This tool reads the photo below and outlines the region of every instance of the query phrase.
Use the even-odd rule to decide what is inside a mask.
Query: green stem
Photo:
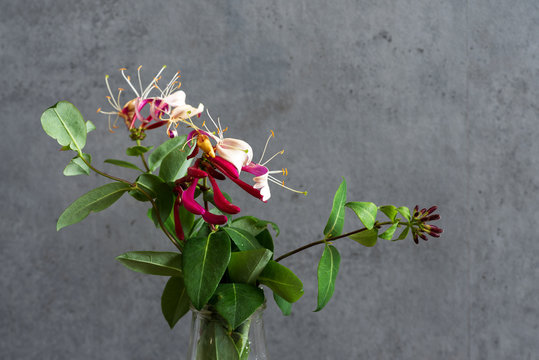
[[[362,228],[338,236],[327,238],[320,240],[312,242],[296,249],[284,254],[274,260],[278,262],[290,256],[300,252],[309,248],[320,244],[324,244],[328,242],[333,241],[350,236],[351,235],[362,232],[367,230],[367,228]],[[376,228],[380,228],[381,226],[393,224],[393,221],[385,221],[387,222],[377,223],[373,226]]]
[[[158,222],[162,230],[169,239],[178,249],[181,253],[182,248],[175,239],[168,231],[165,227],[156,204],[152,197],[144,190],[140,188],[137,184],[121,178],[108,174],[97,169],[87,161],[84,157],[80,156],[81,159],[85,162],[87,166],[95,172],[107,178],[120,182],[124,183],[128,185],[134,189],[140,192],[150,201],[155,212],[157,217]]]
[[[140,154],[140,157],[145,168],[147,173],[151,173],[151,171],[146,161],[144,154]],[[136,142],[138,146],[141,146],[141,142],[138,138],[136,141]]]

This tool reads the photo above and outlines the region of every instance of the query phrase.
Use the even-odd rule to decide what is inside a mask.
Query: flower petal
[[[252,161],[253,152],[251,146],[246,142],[242,140],[230,138],[226,138],[217,142],[216,148],[217,152],[221,157],[230,162],[234,164],[239,174],[241,171],[243,166],[248,164]]]
[[[217,215],[208,211],[203,214],[202,215],[203,219],[208,223],[216,225],[222,225],[226,224],[228,220],[226,216],[222,215]]]
[[[267,167],[257,164],[253,162],[251,162],[248,164],[243,166],[242,169],[243,171],[247,172],[256,176],[259,176],[267,174],[268,172],[269,171]]]
[[[220,210],[226,213],[233,214],[238,214],[241,210],[239,207],[229,202],[220,190],[216,181],[212,176],[208,176],[209,179],[212,185],[214,194],[213,199],[216,207]]]
[[[230,178],[238,178],[239,174],[235,166],[226,160],[218,156],[214,156],[216,157],[214,158],[209,159],[212,164],[220,171]]]
[[[184,91],[180,90],[169,95],[163,99],[166,103],[173,107],[176,107],[186,105],[186,94]]]
[[[204,208],[194,200],[194,193],[198,182],[198,178],[195,178],[187,190],[184,191],[182,195],[182,202],[185,208],[190,212],[197,215],[201,215],[206,212]]]

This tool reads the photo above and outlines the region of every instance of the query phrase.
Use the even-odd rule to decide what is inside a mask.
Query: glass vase
[[[192,317],[190,337],[187,360],[268,360],[266,348],[265,337],[262,315],[266,305],[263,305],[253,313],[254,314],[235,329],[229,329],[225,321],[215,312],[206,307],[199,311],[192,309]]]

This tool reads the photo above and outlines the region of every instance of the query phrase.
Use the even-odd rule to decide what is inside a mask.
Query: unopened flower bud
[[[425,241],[429,240],[428,239],[427,236],[422,233],[419,233],[418,236]]]
[[[433,212],[437,210],[437,206],[433,206],[427,210],[426,215],[432,214]]]
[[[438,214],[434,214],[429,216],[428,216],[421,219],[422,222],[433,221],[439,220],[440,219],[440,215]]]

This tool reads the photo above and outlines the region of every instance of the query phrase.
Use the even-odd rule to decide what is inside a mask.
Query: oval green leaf
[[[386,206],[381,206],[380,205],[379,210],[387,216],[390,220],[394,222],[395,220],[395,218],[398,213],[397,209],[395,206],[391,205],[384,205]]]
[[[398,212],[406,219],[409,221],[411,220],[411,216],[409,208],[404,206],[402,207],[397,208]]]
[[[374,203],[370,202],[348,202],[345,206],[353,210],[366,228],[368,229],[372,229],[375,223],[376,219],[377,211],[377,207]]]
[[[398,224],[399,223],[395,223],[388,228],[381,234],[378,236],[382,239],[387,240],[391,240],[397,228]]]
[[[276,236],[279,236],[280,230],[277,224],[273,222],[265,220],[259,219],[253,216],[243,216],[235,219],[232,223],[234,227],[242,229],[250,233],[255,236],[256,236],[266,229],[268,224],[273,228],[276,233]]]
[[[268,263],[262,273],[259,275],[258,280],[261,284],[268,286],[271,290],[290,303],[296,302],[304,293],[302,282],[291,270],[280,264],[272,260],[268,262]]]
[[[334,246],[326,244],[322,256],[318,265],[318,270],[317,274],[318,280],[318,290],[317,307],[314,312],[320,311],[330,300],[334,292],[336,278],[339,270],[340,262],[340,255],[338,251]]]
[[[287,301],[275,293],[273,293],[273,297],[277,305],[280,309],[282,313],[284,316],[288,316],[291,314],[292,304]]]
[[[226,226],[226,227],[221,228],[229,235],[232,240],[241,251],[263,248],[252,234],[246,231],[239,228]]]
[[[80,112],[74,105],[66,101],[61,101],[44,111],[41,117],[41,123],[44,130],[48,135],[57,140],[61,146],[67,146],[81,154],[86,143],[87,131],[86,125]]]
[[[185,283],[189,297],[194,307],[200,310],[212,296],[227,268],[230,258],[230,240],[227,234],[221,230],[210,234],[206,237],[191,238],[185,244],[183,256],[183,268]]]
[[[272,257],[272,252],[263,248],[244,251],[232,252],[228,268],[230,278],[235,282],[250,284],[254,284],[256,280]]]
[[[274,243],[271,234],[268,229],[266,229],[261,232],[255,237],[259,244],[265,248],[272,252],[274,251]]]
[[[89,175],[90,169],[88,165],[83,161],[81,157],[77,155],[78,156],[74,157],[66,167],[62,173],[66,176]],[[89,163],[91,163],[91,154],[83,154],[84,159]]]
[[[161,307],[163,315],[172,330],[175,325],[188,311],[190,307],[190,301],[186,291],[183,278],[179,277],[171,277],[168,281],[164,289],[161,299]]]
[[[360,232],[349,236],[349,238],[357,242],[362,245],[367,247],[371,247],[375,245],[377,241],[378,235],[378,229],[374,228],[373,229]]]
[[[159,176],[166,181],[172,182],[185,174],[193,159],[186,160],[186,158],[189,154],[189,148],[182,149],[180,147],[170,152],[162,161],[159,170]],[[185,141],[187,136],[183,136],[183,144]]]
[[[344,226],[345,212],[344,206],[346,201],[347,187],[346,181],[343,177],[343,181],[341,183],[334,196],[332,208],[328,221],[324,229],[324,234],[326,238],[328,238],[340,235]]]
[[[132,251],[119,255],[116,259],[126,267],[131,270],[146,274],[164,276],[172,276],[179,277],[183,276],[182,267],[182,255],[175,252],[133,251]]]
[[[60,216],[57,223],[57,230],[59,230],[66,226],[74,224],[82,220],[88,216],[90,212],[99,212],[109,207],[123,195],[127,191],[131,189],[130,185],[118,182],[114,182],[102,186],[92,190],[82,196],[69,205]]]
[[[237,283],[219,284],[214,296],[212,303],[217,311],[228,323],[231,329],[235,329],[251,316],[265,301],[263,290],[252,285]]]
[[[153,148],[153,146],[147,147],[138,145],[136,146],[130,147],[126,149],[126,155],[131,156],[139,156],[149,151]]]
[[[160,166],[162,161],[173,151],[183,146],[186,140],[186,136],[180,136],[175,138],[167,140],[156,148],[150,155],[148,159],[148,164],[152,172],[158,167]]]

